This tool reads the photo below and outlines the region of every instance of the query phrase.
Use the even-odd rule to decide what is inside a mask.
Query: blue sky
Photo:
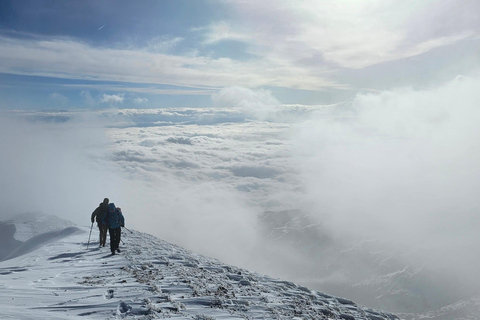
[[[269,90],[280,103],[325,104],[349,100],[359,92],[372,92],[399,87],[426,87],[450,80],[459,74],[477,76],[480,63],[480,3],[468,0],[415,1],[411,0],[325,1],[222,0],[170,1],[76,1],[37,0],[33,1],[2,1],[0,5],[0,109],[47,109],[120,107],[131,108],[180,107],[207,107],[213,105],[211,97],[226,87],[240,87],[252,90]]]

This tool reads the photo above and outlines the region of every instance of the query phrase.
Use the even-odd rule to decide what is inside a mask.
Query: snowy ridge
[[[47,232],[54,231],[65,228],[73,226],[73,223],[67,220],[62,219],[56,216],[51,215],[47,215],[39,212],[28,212],[30,213],[19,214],[12,217],[6,222],[14,224],[16,231],[14,235],[15,239],[21,241],[26,241],[33,237]]]
[[[62,230],[52,231],[41,234],[33,237],[22,244],[6,256],[3,260],[8,260],[28,253],[36,250],[42,246],[52,242],[58,241],[70,235],[81,232],[79,228],[73,227],[69,227]]]
[[[362,307],[349,300],[338,298],[284,281],[223,264],[217,260],[205,257],[158,239],[150,235],[134,231],[123,233],[122,254],[111,256],[108,248],[98,248],[98,243],[91,243],[90,249],[86,251],[88,228],[84,227],[81,233],[77,232],[47,244],[34,251],[0,263],[0,278],[2,319],[75,319],[86,316],[90,319],[160,319],[164,318],[185,319],[359,319],[366,320],[398,319],[396,316]],[[60,234],[68,233],[73,229],[64,229]]]

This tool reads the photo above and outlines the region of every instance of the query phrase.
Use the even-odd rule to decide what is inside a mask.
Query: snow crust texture
[[[162,319],[166,318],[203,320],[212,319],[303,319],[390,320],[399,319],[395,315],[362,307],[349,300],[314,291],[287,281],[276,279],[224,264],[216,260],[202,256],[158,239],[150,235],[134,231],[124,231],[122,253],[112,256],[107,247],[98,249],[98,243],[90,243],[90,249],[86,250],[87,228],[82,228],[82,232],[68,228],[56,233],[62,235],[52,242],[52,237],[36,237],[38,243],[48,238],[48,242],[35,251],[27,251],[22,255],[0,262],[1,319]]]

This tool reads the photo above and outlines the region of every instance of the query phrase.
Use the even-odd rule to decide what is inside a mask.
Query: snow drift
[[[41,247],[49,243],[58,241],[66,237],[76,233],[82,233],[82,231],[75,227],[70,227],[61,230],[48,232],[34,237],[30,239],[24,243],[20,245],[7,255],[3,260],[6,260],[21,256],[36,250]]]

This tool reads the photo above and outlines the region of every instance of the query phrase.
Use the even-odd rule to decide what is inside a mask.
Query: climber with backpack
[[[105,247],[107,234],[108,226],[103,223],[104,216],[105,216],[108,210],[108,206],[109,200],[108,198],[105,198],[103,202],[99,204],[99,205],[94,211],[91,216],[92,227],[95,220],[96,220],[99,230],[100,234],[99,237],[100,247]]]
[[[116,252],[120,253],[119,245],[121,236],[121,227],[124,227],[125,223],[124,217],[122,213],[121,208],[117,208],[114,203],[108,203],[108,209],[107,213],[104,217],[103,222],[104,224],[108,225],[110,238],[110,247],[112,255],[115,255]]]

